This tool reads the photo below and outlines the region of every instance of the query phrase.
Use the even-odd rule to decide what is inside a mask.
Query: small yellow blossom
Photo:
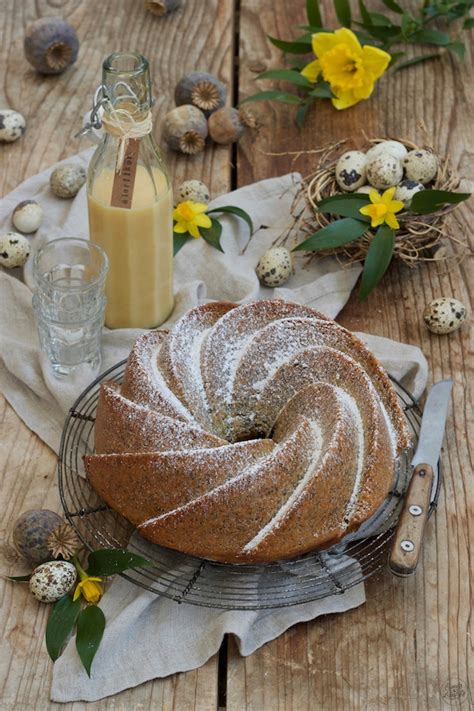
[[[177,205],[173,212],[173,219],[176,223],[173,228],[175,233],[184,233],[188,232],[195,238],[201,237],[198,227],[207,228],[211,227],[211,220],[209,216],[204,214],[208,208],[208,205],[192,201],[184,201]]]
[[[371,218],[371,227],[377,227],[385,222],[390,228],[395,229],[399,228],[399,224],[395,214],[402,210],[404,206],[403,202],[393,199],[396,188],[392,186],[381,195],[374,189],[369,192],[370,204],[359,209],[360,213]]]
[[[369,98],[373,91],[375,82],[386,70],[391,59],[390,54],[378,48],[368,45],[362,46],[354,33],[346,28],[342,28],[332,33],[324,32],[313,34],[312,39],[312,47],[317,59],[304,67],[301,73],[311,82],[315,83],[321,75],[325,81],[329,83],[331,90],[334,95],[332,102],[336,109],[344,109],[352,106],[362,100]]]
[[[98,603],[103,593],[103,587],[98,583],[102,583],[102,578],[88,576],[76,559],[74,559],[74,563],[78,572],[80,579],[80,581],[76,587],[72,601],[76,601],[80,596],[82,594],[86,601],[92,603]]]

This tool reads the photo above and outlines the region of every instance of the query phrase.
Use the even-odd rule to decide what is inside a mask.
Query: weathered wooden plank
[[[468,519],[472,498],[472,362],[468,327],[446,338],[427,332],[420,317],[425,303],[439,295],[452,295],[469,304],[473,280],[472,263],[467,259],[461,264],[423,266],[415,270],[395,265],[373,295],[361,305],[354,295],[339,318],[345,326],[420,345],[430,363],[430,381],[450,377],[456,380],[443,462],[445,475],[438,513],[429,521],[421,566],[415,578],[403,582],[386,573],[367,583],[367,604],[341,616],[329,616],[295,628],[246,659],[240,658],[232,642],[229,649],[227,701],[229,711],[246,710],[365,709],[449,709],[443,697],[453,693],[458,679],[467,695],[472,666],[472,645],[469,631],[471,594],[468,571],[472,569],[472,519]],[[270,152],[311,150],[327,142],[348,137],[362,143],[364,130],[368,136],[401,136],[423,143],[426,135],[439,152],[450,156],[467,189],[474,179],[471,117],[474,107],[474,88],[471,81],[471,59],[462,65],[447,56],[435,64],[421,65],[382,79],[371,99],[345,112],[337,112],[326,102],[320,102],[311,111],[305,128],[299,133],[294,124],[294,111],[291,107],[266,103],[251,105],[262,125],[258,133],[248,134],[239,144],[237,171],[238,185],[294,169],[308,175],[314,168],[315,158],[309,153],[293,161],[291,156],[270,156]],[[292,26],[305,22],[303,2],[241,0],[239,81],[240,99],[271,84],[254,80],[255,73],[281,65],[282,55],[265,40],[267,34],[290,39]],[[472,221],[472,208],[465,206],[461,212],[464,227]]]
[[[0,80],[0,107],[14,108],[26,116],[27,132],[18,143],[0,146],[0,188],[3,195],[24,180],[57,160],[73,154],[89,145],[87,141],[74,139],[100,78],[101,62],[111,51],[136,48],[149,58],[156,98],[154,135],[159,139],[161,122],[166,111],[173,107],[173,87],[184,73],[198,68],[218,74],[231,88],[232,64],[233,0],[209,0],[205,3],[184,3],[183,8],[167,18],[159,19],[145,12],[141,1],[47,0],[4,1],[0,9],[0,65],[3,69]],[[1,709],[43,709],[48,708],[83,709],[87,704],[49,705],[51,666],[42,640],[48,607],[36,603],[26,590],[1,580],[0,704]],[[60,508],[56,482],[55,457],[21,422],[2,398],[0,402],[0,470],[2,478],[2,518],[0,536],[4,541],[17,515],[25,509],[39,507]],[[207,711],[217,708],[217,660],[216,656],[199,670],[143,685],[87,707],[98,709],[165,709]],[[22,48],[24,30],[28,22],[45,15],[62,15],[76,28],[81,44],[78,63],[59,77],[39,77],[25,61]],[[230,185],[230,152],[226,147],[208,147],[204,153],[190,159],[165,151],[176,186],[187,177],[203,179],[215,195],[228,190]],[[2,573],[12,573],[19,568],[19,562],[9,564],[8,551],[3,550]]]

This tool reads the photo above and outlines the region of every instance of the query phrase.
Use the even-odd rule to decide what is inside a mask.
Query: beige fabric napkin
[[[107,628],[89,679],[80,666],[74,646],[70,643],[54,669],[51,697],[54,701],[95,700],[151,679],[198,667],[217,651],[225,633],[235,633],[242,654],[247,655],[297,622],[349,609],[364,603],[364,585],[358,585],[342,594],[319,601],[277,610],[256,612],[211,610],[174,602],[144,591],[123,579],[117,577],[101,603],[107,618]],[[284,287],[272,290],[261,287],[254,271],[258,259],[290,224],[290,207],[300,180],[296,173],[247,186],[213,201],[212,206],[231,204],[243,208],[250,214],[257,229],[249,243],[246,225],[233,217],[223,216],[223,255],[200,240],[191,240],[175,258],[176,305],[172,316],[164,327],[168,327],[188,309],[206,301],[223,299],[241,302],[276,297],[307,304],[334,318],[347,301],[360,273],[358,264],[343,270],[334,258],[319,259],[306,266],[302,257],[296,259],[295,273]],[[0,271],[0,389],[24,422],[57,452],[65,414],[78,395],[97,374],[85,366],[66,380],[57,380],[52,374],[38,344],[31,306],[31,256],[22,274]],[[15,204],[24,199],[36,199],[45,209],[45,222],[31,241],[32,253],[47,240],[65,236],[88,237],[85,188],[73,201],[59,200],[50,193],[48,181],[52,167],[24,183],[2,200],[0,207],[0,228],[2,232],[11,229],[10,216]],[[385,365],[417,398],[421,395],[427,380],[427,362],[418,348],[365,334],[358,334]],[[104,330],[102,371],[125,358],[140,331],[135,329],[110,330]],[[70,159],[86,165],[92,154],[91,148]]]

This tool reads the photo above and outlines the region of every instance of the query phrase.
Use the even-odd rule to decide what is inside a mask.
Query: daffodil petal
[[[363,206],[363,207],[359,209],[359,211],[362,215],[367,216],[371,216],[372,212],[372,209],[370,205],[366,205],[368,206]]]
[[[102,582],[102,578],[98,577],[88,577],[87,580],[90,581],[98,582]]]
[[[194,214],[198,214],[206,212],[208,208],[208,205],[204,203],[194,202],[191,203],[192,206],[192,210]]]
[[[390,212],[395,213],[397,213],[404,209],[404,203],[395,199],[388,204],[388,208]]]
[[[342,41],[336,37],[335,33],[322,32],[313,34],[312,39],[312,47],[313,51],[317,58],[319,58],[332,49]]]
[[[354,94],[352,90],[346,92],[342,92],[336,96],[332,99],[332,103],[335,108],[339,110],[342,110],[350,107],[357,103],[358,103],[358,99],[354,97]]]
[[[398,229],[399,227],[399,223],[397,219],[393,213],[388,213],[385,217],[385,221],[388,225],[390,227],[393,229]]]
[[[319,60],[316,59],[308,64],[301,70],[300,74],[310,81],[310,82],[315,83],[317,80],[321,72],[321,66]]]
[[[81,593],[81,591],[82,583],[79,583],[76,588],[74,593],[73,600],[74,601],[75,601],[80,597]]]
[[[371,226],[373,227],[377,227],[381,225],[385,220],[385,216],[380,216],[382,217],[373,217],[372,219]]]
[[[201,236],[199,232],[198,227],[193,223],[188,223],[188,230],[192,237],[197,238]]]
[[[334,32],[334,35],[337,40],[338,44],[342,43],[347,45],[353,53],[359,54],[363,51],[359,41],[354,33],[350,29],[346,28],[340,28]]]
[[[188,231],[188,229],[186,223],[181,222],[177,222],[173,227],[173,231],[176,233],[184,233]]]
[[[205,228],[210,228],[212,224],[212,222],[208,215],[204,214],[198,214],[200,215],[196,215],[193,221],[195,225]]]
[[[361,87],[354,88],[353,92],[358,101],[368,99],[373,92],[375,86],[373,81],[364,83]]]
[[[378,191],[374,188],[372,188],[369,193],[369,198],[372,204],[377,204],[381,202],[381,197]]]
[[[371,75],[374,80],[378,79],[386,70],[390,62],[391,58],[390,54],[378,48],[366,44],[362,49],[363,66]]]
[[[394,186],[385,190],[381,197],[381,202],[386,205],[387,205],[387,207],[392,200],[397,187]]]

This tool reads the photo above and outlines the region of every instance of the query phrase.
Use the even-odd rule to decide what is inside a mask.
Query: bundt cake
[[[309,307],[276,300],[245,304],[213,303],[195,308],[182,317],[170,333],[151,331],[140,337],[129,356],[122,386],[107,382],[101,386],[95,429],[95,453],[84,458],[88,478],[95,491],[111,507],[133,523],[141,535],[155,543],[204,558],[231,563],[263,562],[289,558],[335,543],[370,517],[380,507],[393,482],[398,455],[410,444],[408,428],[394,389],[378,361],[355,335]]]

